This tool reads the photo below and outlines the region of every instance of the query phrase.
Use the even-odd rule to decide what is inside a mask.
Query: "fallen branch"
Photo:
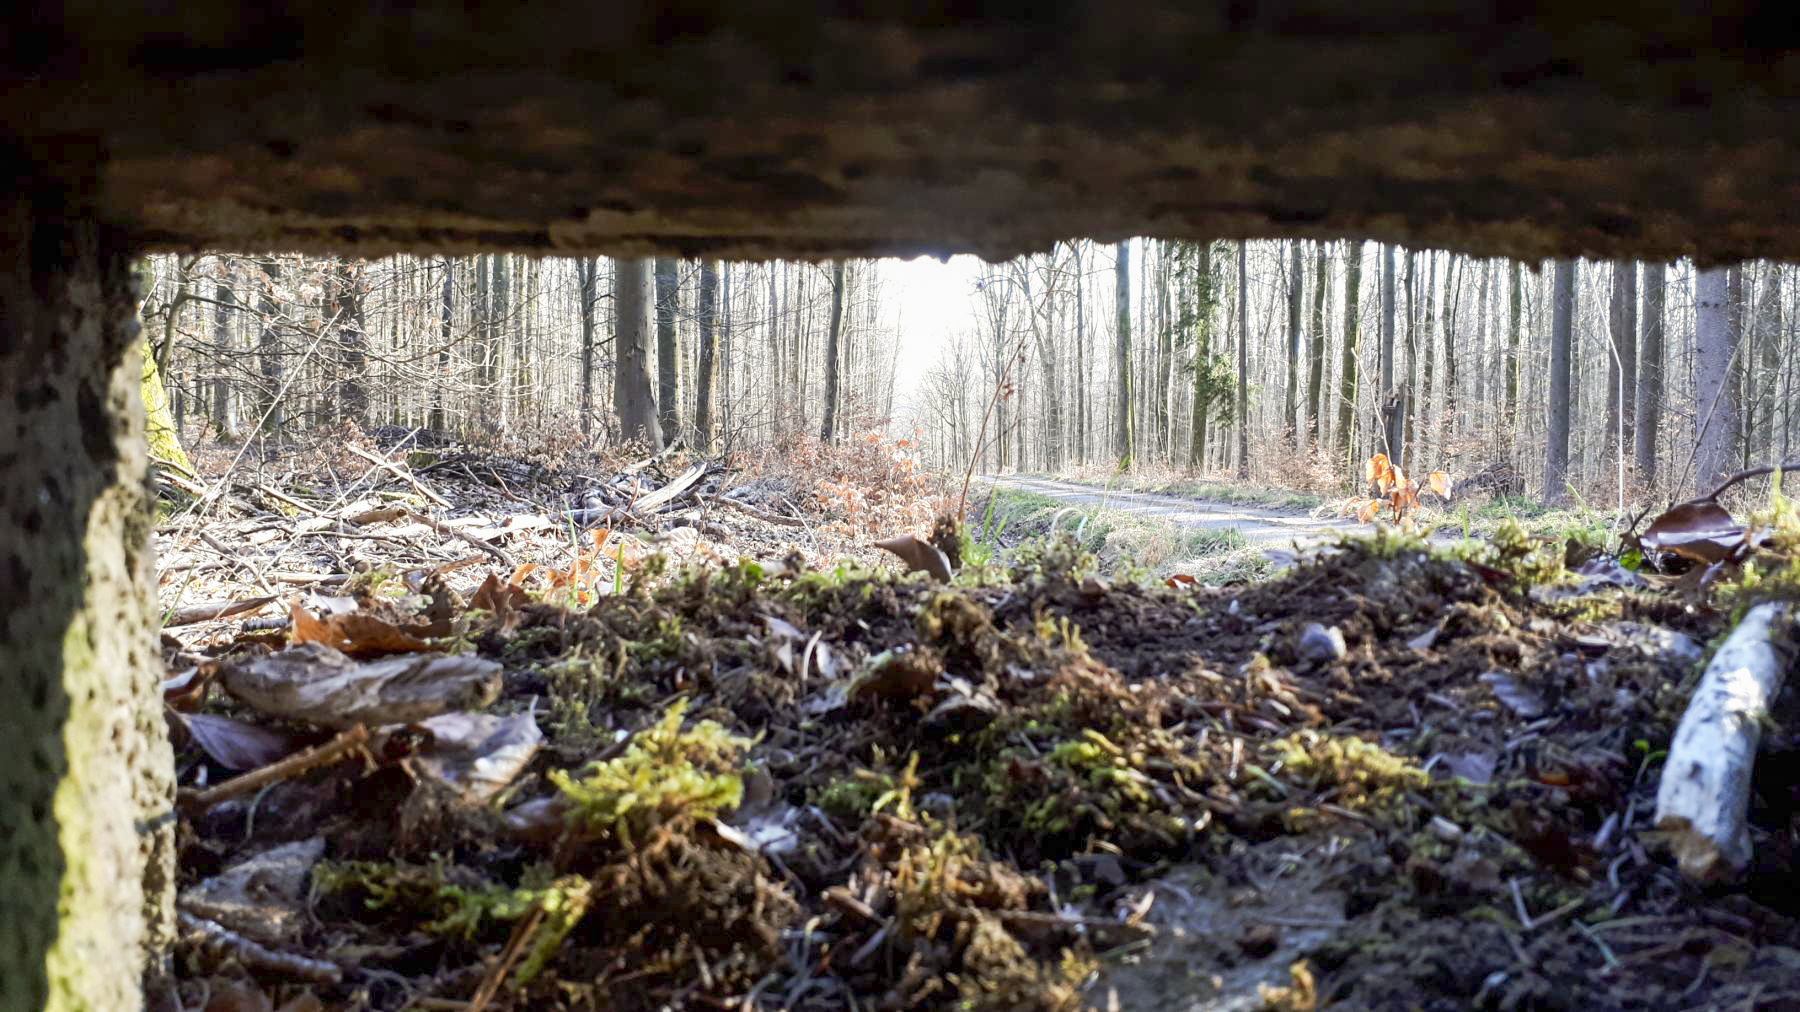
[[[275,596],[270,595],[238,600],[209,601],[183,607],[173,612],[162,625],[165,629],[228,617],[259,609],[275,600]]]
[[[395,464],[350,443],[345,443],[346,448],[381,467],[409,484],[422,495],[446,509],[452,509],[452,504],[420,482],[417,478]]]
[[[1752,771],[1764,721],[1783,683],[1790,645],[1782,642],[1790,616],[1787,605],[1771,602],[1752,607],[1708,664],[1675,733],[1659,784],[1655,825],[1667,834],[1684,877],[1698,884],[1716,883],[1741,873],[1751,861],[1751,845],[1746,820]]]
[[[509,569],[516,569],[518,564],[508,553],[474,535],[431,518],[417,511],[408,510],[405,515],[414,520],[430,527],[441,534],[459,539],[496,559]]]
[[[708,501],[729,506],[759,520],[784,526],[801,527],[805,525],[805,521],[801,519],[768,512],[744,502],[723,496],[711,496]]]
[[[178,804],[190,811],[204,811],[220,801],[258,790],[264,786],[284,780],[316,767],[335,762],[344,756],[365,748],[371,739],[368,727],[357,725],[326,742],[203,790],[195,791],[183,790],[178,796]]]

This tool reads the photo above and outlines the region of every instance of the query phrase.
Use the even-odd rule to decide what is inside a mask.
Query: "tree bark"
[[[712,444],[712,418],[715,363],[717,343],[718,261],[709,259],[702,262],[700,271],[697,316],[699,345],[695,384],[695,438],[697,448],[703,452],[710,452]]]
[[[1247,480],[1249,476],[1248,409],[1247,390],[1248,386],[1247,241],[1238,240],[1238,357],[1236,405],[1237,441],[1237,462],[1236,473],[1239,480]]]
[[[678,263],[674,257],[657,257],[655,263],[656,371],[657,379],[656,396],[659,409],[658,418],[662,435],[673,440],[679,432],[679,352],[675,324],[678,295]]]
[[[1605,435],[1603,441],[1606,457],[1627,452],[1635,426],[1635,397],[1637,380],[1636,317],[1637,284],[1635,262],[1619,261],[1614,264],[1609,304],[1609,327],[1611,351],[1608,357],[1609,380]]]
[[[1345,240],[1346,273],[1344,287],[1345,324],[1340,375],[1340,403],[1338,407],[1336,434],[1339,453],[1354,472],[1355,466],[1353,455],[1358,378],[1359,302],[1363,246],[1362,240]]]
[[[1290,448],[1297,448],[1298,378],[1302,340],[1303,271],[1300,240],[1290,240],[1287,303],[1288,331],[1286,372],[1282,427],[1284,439]]]
[[[650,266],[646,259],[616,260],[614,272],[614,299],[616,310],[614,404],[625,439],[643,441],[652,451],[662,449],[664,437],[653,392],[649,361],[650,357],[647,294]]]
[[[842,260],[833,261],[831,272],[832,285],[830,318],[824,364],[825,382],[823,418],[820,434],[821,441],[828,443],[834,439],[840,376],[839,350],[842,325],[845,279],[845,268]]]
[[[1567,494],[1569,443],[1572,420],[1571,381],[1575,264],[1569,258],[1555,261],[1549,386],[1548,425],[1544,489],[1545,500],[1552,503],[1565,501]]]
[[[229,282],[228,266],[222,261],[220,267],[223,276],[215,288],[213,312],[213,347],[215,376],[213,383],[211,415],[216,436],[226,438],[236,437],[237,429],[229,364],[234,358],[229,322],[232,292]]]
[[[443,391],[449,377],[453,321],[453,260],[445,256],[442,260],[443,277],[441,288],[439,345],[437,362],[438,374],[432,388],[432,407],[428,417],[428,426],[435,433],[446,432],[446,420],[443,402]]]
[[[1193,358],[1194,386],[1191,409],[1192,417],[1189,454],[1189,467],[1199,473],[1205,469],[1207,424],[1213,413],[1213,400],[1216,388],[1211,382],[1212,368],[1212,328],[1217,297],[1217,276],[1212,241],[1196,242],[1198,257],[1194,314]]]
[[[0,202],[0,397],[15,414],[0,432],[0,456],[9,461],[8,481],[0,486],[0,554],[7,574],[0,589],[0,747],[0,1009],[133,1009],[141,1006],[143,979],[159,974],[173,924],[173,764],[158,689],[160,670],[152,581],[150,478],[146,453],[132,252],[121,235],[95,223],[95,210],[65,188],[16,177]]]
[[[1306,397],[1308,423],[1307,428],[1308,439],[1316,446],[1321,442],[1320,417],[1326,343],[1326,290],[1329,271],[1329,246],[1323,241],[1316,241],[1314,279],[1312,324],[1308,382]]]
[[[1505,376],[1505,396],[1504,400],[1505,420],[1508,430],[1514,432],[1516,441],[1517,428],[1516,424],[1519,374],[1518,365],[1518,354],[1521,336],[1522,291],[1522,263],[1516,260],[1511,264],[1509,295],[1507,343],[1504,368]]]
[[[274,296],[274,286],[281,274],[279,262],[274,257],[265,257],[258,262],[263,274],[258,306],[261,326],[258,341],[258,360],[263,383],[259,399],[259,433],[278,436],[284,425],[284,406],[281,394],[285,372],[276,325],[280,310]]]
[[[576,265],[579,287],[581,329],[579,392],[580,429],[585,436],[591,434],[594,406],[593,402],[596,328],[596,312],[598,263],[597,258],[585,256],[578,259]]]
[[[1115,453],[1122,468],[1131,468],[1135,450],[1135,433],[1133,429],[1133,393],[1131,351],[1130,286],[1130,240],[1122,240],[1115,245],[1116,277],[1116,363],[1119,385],[1115,419]]]
[[[1696,351],[1694,372],[1696,421],[1695,426],[1694,488],[1697,494],[1703,494],[1736,469],[1733,463],[1732,438],[1736,428],[1734,414],[1736,406],[1729,390],[1732,352],[1728,300],[1728,268],[1711,268],[1696,272],[1695,287],[1696,322],[1695,327]]]
[[[349,258],[337,257],[332,279],[335,299],[330,311],[336,320],[341,368],[338,393],[339,419],[363,427],[367,427],[369,403],[366,382],[366,343],[364,333],[364,314],[360,288],[362,283],[362,261],[353,264]]]
[[[1381,451],[1398,467],[1402,457],[1404,429],[1404,395],[1395,385],[1395,352],[1397,304],[1395,252],[1393,246],[1386,244],[1383,248],[1381,339],[1379,354],[1377,408],[1381,416],[1380,430],[1382,439]]]
[[[1639,359],[1636,387],[1635,460],[1639,481],[1652,488],[1657,477],[1656,452],[1664,397],[1665,333],[1664,313],[1666,266],[1656,262],[1645,266],[1643,285],[1643,345]]]

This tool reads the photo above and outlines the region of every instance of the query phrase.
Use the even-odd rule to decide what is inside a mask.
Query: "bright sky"
[[[904,261],[893,259],[883,261],[884,300],[888,303],[901,348],[896,365],[895,413],[903,418],[927,371],[937,362],[941,350],[947,346],[952,333],[971,330],[978,318],[976,281],[993,268],[974,256],[959,255],[945,263],[929,256]]]

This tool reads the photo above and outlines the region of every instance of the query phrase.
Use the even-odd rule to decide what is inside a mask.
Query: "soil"
[[[1648,828],[1661,757],[1695,674],[1694,647],[1724,630],[1720,612],[1667,591],[1608,589],[1572,599],[1535,592],[1522,557],[1463,562],[1396,535],[1323,546],[1271,581],[1227,588],[1112,584],[1060,541],[948,586],[887,564],[816,567],[803,558],[645,569],[577,607],[526,598],[490,611],[461,605],[443,646],[500,663],[504,682],[491,714],[534,714],[544,744],[498,797],[480,805],[429,787],[398,734],[361,759],[318,766],[234,800],[183,809],[181,867],[186,894],[247,858],[296,841],[324,841],[309,887],[286,901],[295,917],[270,961],[241,946],[184,944],[180,1002],[197,1009],[229,982],[252,982],[275,1004],[309,993],[329,1008],[886,1009],[1767,1009],[1800,1007],[1793,807],[1800,767],[1779,734],[1757,772],[1757,865],[1747,883],[1705,894],[1684,885]],[[223,625],[180,648],[218,665],[270,648]],[[184,785],[232,775],[190,738],[178,757]],[[215,689],[202,709],[267,723]],[[363,595],[365,608],[404,610],[406,602]],[[954,548],[954,525],[940,525],[933,540]]]

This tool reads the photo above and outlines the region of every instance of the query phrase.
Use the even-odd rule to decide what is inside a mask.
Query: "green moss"
[[[629,849],[666,824],[715,815],[736,808],[742,801],[741,754],[751,740],[730,734],[717,722],[706,720],[682,729],[687,703],[683,698],[670,706],[659,721],[637,733],[622,756],[590,765],[578,779],[565,771],[550,771],[549,778],[571,804],[570,822],[591,834],[613,839]]]

